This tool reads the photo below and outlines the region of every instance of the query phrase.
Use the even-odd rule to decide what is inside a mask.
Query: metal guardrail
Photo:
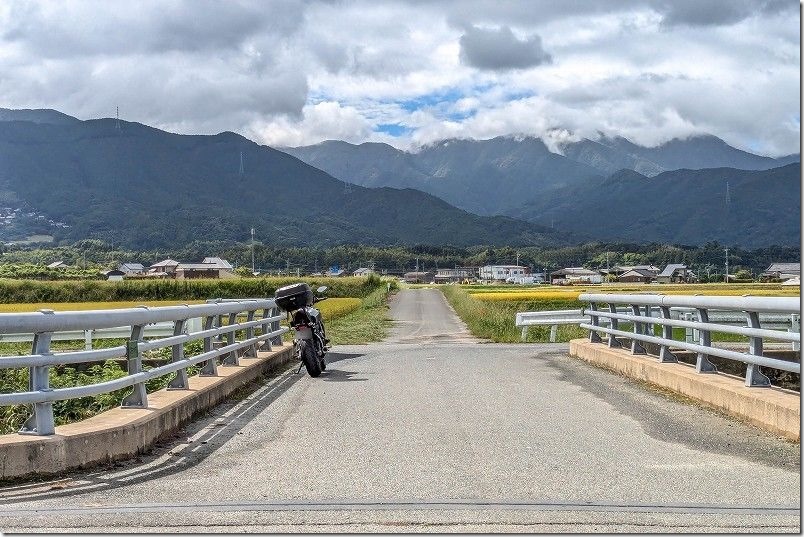
[[[697,373],[716,373],[716,368],[708,358],[713,356],[747,363],[746,386],[757,387],[770,386],[770,379],[760,371],[762,366],[800,374],[801,363],[771,358],[764,355],[763,342],[767,339],[792,342],[800,347],[800,332],[773,330],[761,324],[760,315],[787,316],[793,323],[800,322],[800,303],[798,298],[776,297],[736,297],[641,295],[633,294],[586,294],[579,295],[579,300],[591,304],[585,311],[591,322],[580,324],[589,330],[590,342],[603,343],[599,331],[608,335],[608,347],[622,347],[617,337],[630,339],[632,354],[648,354],[643,343],[659,345],[659,362],[678,362],[670,348],[687,350],[697,353],[696,368]],[[749,337],[749,352],[741,352],[712,346],[712,331]],[[712,310],[742,314],[747,326],[735,326],[717,321],[709,314]],[[698,343],[673,340],[673,327],[695,330],[698,335]],[[674,319],[671,315],[671,307],[695,310],[695,319]],[[621,320],[632,324],[631,331],[621,330],[618,325]],[[655,324],[661,327],[661,336],[652,335]],[[624,313],[617,307],[624,304],[630,308],[630,313]],[[651,308],[658,308],[660,314],[658,318],[651,315]],[[601,326],[601,318],[608,321],[608,327]],[[609,311],[598,309],[604,303]]]
[[[550,326],[550,342],[555,343],[557,336],[557,327],[561,325],[580,325],[588,322],[592,319],[584,309],[575,309],[571,310],[562,310],[527,312],[520,312],[515,315],[515,326],[522,328],[521,341],[527,341],[528,330],[530,326]],[[800,332],[800,314],[794,314],[788,315],[763,312],[760,316],[760,320],[763,327],[778,330],[786,330],[792,332]],[[745,315],[740,312],[709,309],[709,320],[724,324],[740,326],[745,324]],[[670,308],[671,319],[693,320],[696,314],[695,308],[674,306]],[[661,310],[657,307],[645,306],[644,311],[645,316],[661,317]],[[698,330],[688,327],[685,332],[686,341],[691,342],[699,338]],[[618,307],[618,312],[629,313],[631,308]],[[799,350],[801,345],[797,342],[792,342],[792,350]],[[609,323],[609,318],[602,318],[600,322]]]
[[[232,301],[214,300],[206,304],[150,308],[145,306],[125,309],[57,312],[46,310],[34,313],[0,314],[0,334],[33,334],[32,353],[26,356],[0,356],[0,369],[29,368],[29,389],[25,392],[0,394],[0,405],[32,404],[33,412],[19,432],[23,434],[52,435],[55,431],[52,402],[107,393],[132,386],[134,391],[123,399],[122,407],[147,408],[146,381],[176,372],[176,377],[168,384],[168,389],[188,389],[187,367],[201,364],[200,376],[217,376],[218,357],[223,365],[238,365],[238,351],[244,350],[244,356],[255,356],[260,344],[270,350],[273,343],[282,344],[281,336],[288,328],[278,326],[283,317],[272,299],[249,299]],[[127,359],[127,375],[118,379],[77,387],[52,389],[49,384],[49,369],[54,366],[99,361],[119,358]],[[121,328],[128,327],[125,345],[102,349],[52,353],[50,344],[56,334],[63,332]],[[171,362],[144,372],[142,366],[142,352],[169,347],[171,351]],[[156,323],[172,323],[172,334],[159,339],[145,340],[145,328]],[[203,353],[190,357],[185,355],[184,344],[203,339]],[[203,326],[200,331],[187,333],[188,320],[203,318]],[[239,331],[245,336],[239,342],[235,338]]]
[[[516,313],[515,322],[516,326],[522,328],[521,337],[522,342],[526,341],[529,327],[532,326],[550,326],[550,342],[555,343],[557,335],[557,327],[560,325],[578,325],[589,320],[589,317],[584,315],[583,310],[579,309],[573,310],[560,310],[529,312],[522,312]]]

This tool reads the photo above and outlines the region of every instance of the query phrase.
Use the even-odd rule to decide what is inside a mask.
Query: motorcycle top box
[[[293,311],[308,306],[312,306],[314,302],[314,295],[312,290],[308,284],[304,283],[298,283],[282,287],[276,290],[274,298],[276,303],[279,308],[285,311]]]

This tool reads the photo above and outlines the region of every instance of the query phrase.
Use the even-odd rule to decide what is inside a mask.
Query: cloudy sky
[[[2,0],[0,4],[0,108],[54,108],[80,118],[113,117],[117,105],[122,118],[182,133],[239,132],[258,142],[276,146],[306,145],[329,139],[384,141],[404,149],[451,137],[487,138],[508,134],[536,134],[551,143],[571,136],[621,135],[645,146],[700,133],[712,133],[745,150],[776,156],[800,150],[800,10],[797,1],[723,0],[572,0],[486,1],[482,0],[258,1],[58,1]]]

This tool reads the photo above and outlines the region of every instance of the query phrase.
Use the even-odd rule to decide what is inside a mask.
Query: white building
[[[524,276],[529,273],[528,267],[513,265],[488,265],[480,268],[479,275],[480,279],[487,280],[493,280],[504,281],[512,277],[519,277]]]

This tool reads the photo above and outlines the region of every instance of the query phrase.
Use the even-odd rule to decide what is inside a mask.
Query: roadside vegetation
[[[388,287],[379,288],[363,299],[360,305],[352,313],[335,318],[329,316],[322,310],[328,336],[333,344],[361,344],[379,341],[384,339],[391,325],[388,313],[388,307],[387,302],[389,293],[397,290],[396,282],[390,282],[390,291]],[[322,306],[327,303],[323,301]]]
[[[740,296],[744,295],[761,296],[800,296],[800,287],[775,284],[676,284],[670,285],[576,286],[569,287],[553,286],[537,286],[531,287],[491,285],[443,285],[439,286],[454,309],[476,337],[498,342],[521,342],[521,329],[515,326],[516,312],[579,309],[586,306],[577,297],[584,292],[599,293],[628,292],[655,293],[673,295],[688,294]],[[557,341],[564,342],[587,335],[586,331],[576,326],[560,324],[557,329]],[[527,342],[549,342],[550,326],[532,326],[528,328]],[[744,337],[723,333],[713,333],[714,341],[747,341]],[[685,329],[675,328],[673,336],[682,340]],[[628,323],[620,323],[623,329],[629,329]]]
[[[328,287],[327,296],[363,298],[383,284],[379,277],[373,275],[368,277],[323,278],[293,277],[275,277],[175,280],[127,280],[116,282],[86,280],[73,282],[65,281],[0,280],[0,303],[10,304],[17,303],[112,302],[147,301],[202,301],[213,298],[241,298],[272,297],[277,288],[300,281],[308,283],[313,289],[323,285]]]
[[[312,286],[335,284],[326,292],[330,297],[333,286],[335,293],[353,293],[358,296],[332,297],[316,305],[324,317],[330,339],[336,344],[378,341],[384,337],[390,322],[387,318],[388,283],[376,277],[317,280],[274,278],[271,284],[275,288],[292,281],[307,281]],[[87,385],[119,378],[127,374],[122,360],[108,360],[100,363],[53,367],[49,371],[50,387],[57,388]],[[79,421],[120,405],[121,401],[132,389],[128,388],[111,393],[54,403],[54,416],[57,425]],[[0,312],[25,312],[46,308],[64,311],[71,310],[124,308],[142,304],[160,306],[204,301],[146,301],[78,302],[63,303],[43,302],[8,304],[0,304]],[[30,408],[26,405],[0,406],[0,434],[16,433],[30,414]],[[28,369],[0,369],[0,393],[20,392],[28,390]],[[148,352],[144,357],[144,369],[148,370],[170,359],[170,348]],[[23,355],[30,353],[30,343],[0,343],[0,356]],[[53,341],[52,348],[54,352],[83,349],[83,341]],[[169,374],[147,382],[146,388],[149,393],[164,388],[175,375]],[[203,341],[185,343],[185,355],[193,356],[203,352]],[[94,340],[93,348],[104,348],[123,345],[123,339]],[[188,367],[188,376],[197,375],[198,367]],[[396,284],[391,281],[391,289],[396,290]]]

